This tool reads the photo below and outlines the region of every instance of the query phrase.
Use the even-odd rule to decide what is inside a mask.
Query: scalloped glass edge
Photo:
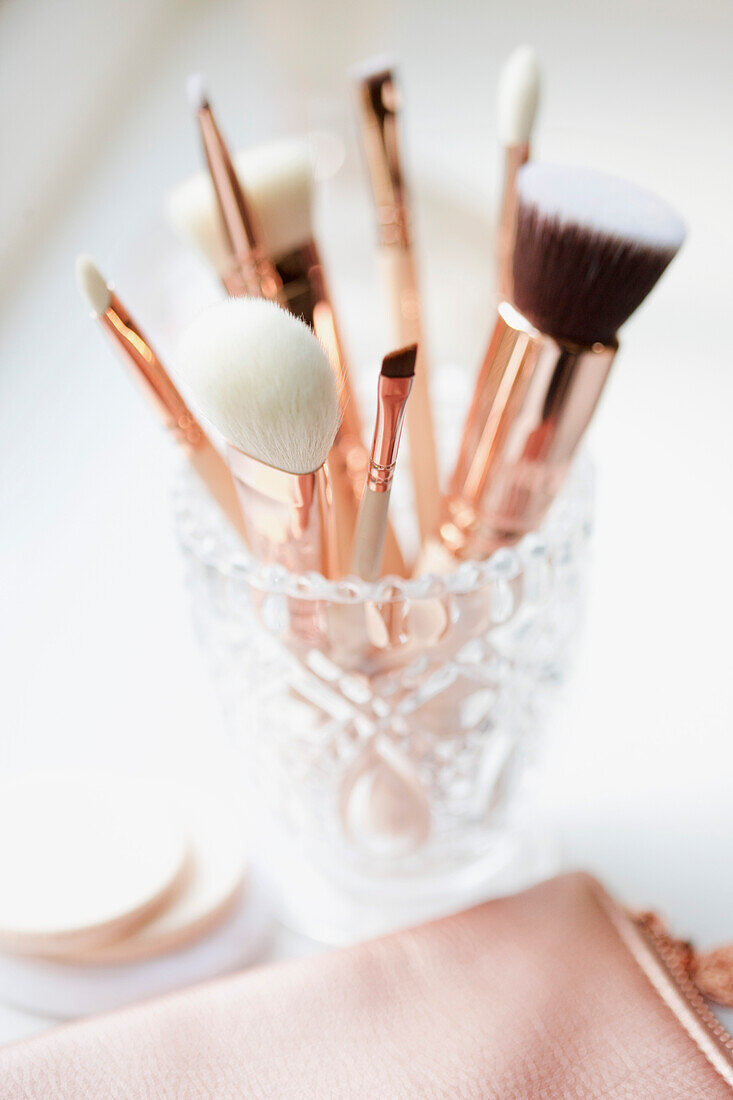
[[[545,520],[538,530],[525,536],[514,547],[499,549],[484,561],[464,561],[453,572],[444,575],[428,573],[414,578],[387,576],[370,583],[352,575],[332,581],[317,573],[294,574],[281,565],[261,563],[241,546],[196,481],[195,475],[188,466],[182,468],[174,482],[172,497],[175,528],[180,545],[203,565],[217,570],[223,578],[245,583],[256,590],[278,593],[303,600],[319,600],[347,604],[366,602],[387,603],[432,598],[464,593],[498,580],[514,580],[529,565],[561,554],[568,543],[577,539],[586,542],[591,536],[595,488],[595,472],[590,458],[583,452],[577,457],[559,494]]]

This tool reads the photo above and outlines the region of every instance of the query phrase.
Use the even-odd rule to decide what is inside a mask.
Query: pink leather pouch
[[[328,1098],[498,1100],[565,1100],[599,1098],[606,1100],[712,1100],[733,1095],[733,1041],[716,1022],[689,978],[674,943],[647,918],[630,918],[590,876],[572,873],[518,894],[424,926],[340,951],[263,968],[113,1014],[67,1026],[0,1051],[0,1099],[5,1100],[233,1100],[243,1098]]]

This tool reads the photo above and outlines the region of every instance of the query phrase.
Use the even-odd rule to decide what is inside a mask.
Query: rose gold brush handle
[[[517,211],[518,207],[516,186],[518,170],[529,160],[529,144],[525,143],[507,146],[504,151],[504,176],[499,219],[496,236],[496,259],[498,291],[502,300],[511,301],[513,297],[513,277],[512,273]]]
[[[377,213],[381,270],[388,297],[395,344],[418,343],[422,349],[417,282],[409,229],[409,207],[401,166],[398,131],[399,94],[393,72],[388,68],[362,76],[358,84],[358,101],[362,126],[362,139]],[[421,354],[407,416],[411,472],[421,541],[435,532],[439,514],[439,476],[429,389],[427,363]]]
[[[486,423],[460,488],[448,498],[440,530],[441,541],[457,558],[483,558],[500,546],[511,545],[540,524],[561,486],[577,448],[591,420],[616,353],[616,346],[596,344],[590,347],[555,340],[536,331],[518,313],[503,309],[497,321],[491,347],[502,350],[504,367]],[[494,377],[493,368],[501,365],[498,357],[488,364],[487,377]]]
[[[363,472],[366,466],[367,454],[361,439],[357,405],[354,400],[332,306],[326,298],[321,280],[313,277],[314,269],[312,265],[310,285],[315,292],[320,282],[324,294],[318,297],[312,309],[312,326],[316,335],[323,345],[336,375],[339,390],[342,420],[329,456],[329,466],[335,515],[336,546],[339,573],[347,573],[352,554],[358,504],[359,487],[363,482]]]
[[[226,289],[233,296],[263,297],[272,300],[278,299],[282,284],[274,264],[259,246],[260,237],[252,210],[244,195],[231,156],[218,128],[209,104],[204,100],[197,112],[202,142],[222,221],[230,258],[230,269],[221,277]]]
[[[116,344],[128,362],[132,364],[148,395],[156,406],[161,417],[178,444],[185,449],[189,462],[216,502],[227,519],[247,545],[247,533],[233,480],[226,463],[199,425],[159,359],[116,295],[112,293],[107,310],[99,318],[102,325]]]
[[[454,469],[449,484],[448,498],[461,497],[464,493],[466,480],[475,461],[477,449],[490,437],[487,427],[490,416],[496,418],[502,409],[507,388],[523,365],[526,355],[531,352],[536,335],[526,320],[508,302],[501,302],[498,308],[498,318],[493,329],[486,353],[477,377],[470,406],[465,421]]]

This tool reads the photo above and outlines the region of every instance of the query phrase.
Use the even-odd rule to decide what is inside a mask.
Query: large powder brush
[[[198,316],[183,333],[178,367],[181,381],[196,407],[226,440],[226,455],[237,488],[251,548],[262,561],[279,563],[296,572],[315,570],[331,576],[340,571],[336,563],[331,496],[325,466],[340,421],[339,396],[335,376],[323,348],[307,326],[275,304],[260,299],[236,298],[217,304]]]
[[[648,295],[683,242],[686,229],[668,203],[642,188],[597,172],[530,163],[519,172],[517,226],[513,266],[514,306],[502,302],[471,404],[439,532],[443,547],[459,558],[483,557],[499,546],[510,545],[540,524],[562,483],[571,460],[593,414],[617,350],[617,331]]]

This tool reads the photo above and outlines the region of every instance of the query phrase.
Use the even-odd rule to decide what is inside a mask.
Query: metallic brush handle
[[[516,184],[518,171],[529,159],[529,143],[506,146],[504,161],[504,176],[498,226],[496,234],[496,260],[498,293],[503,300],[511,301],[513,297],[513,261],[517,212],[517,197]]]
[[[118,297],[112,293],[107,311],[99,318],[101,324],[115,344],[127,363],[131,365],[149,400],[155,405],[161,419],[177,442],[186,452],[189,462],[220,508],[222,512],[244,542],[248,544],[247,533],[232,476],[225,461],[203,431],[158,357]]]
[[[427,370],[423,354],[419,351],[413,387],[407,410],[407,429],[410,452],[410,467],[420,536],[422,540],[435,533],[440,513],[440,498],[438,466]],[[380,264],[383,281],[388,296],[391,320],[393,346],[401,346],[417,343],[421,349],[419,303],[413,257],[410,248],[404,244],[382,245],[380,249]]]
[[[595,410],[618,347],[598,344],[588,347],[555,340],[532,329],[516,311],[502,308],[491,340],[492,353],[483,366],[482,377],[491,382],[490,409],[460,478],[454,478],[440,527],[440,540],[453,555],[461,559],[484,558],[498,547],[510,545],[539,526],[557,494]]]

